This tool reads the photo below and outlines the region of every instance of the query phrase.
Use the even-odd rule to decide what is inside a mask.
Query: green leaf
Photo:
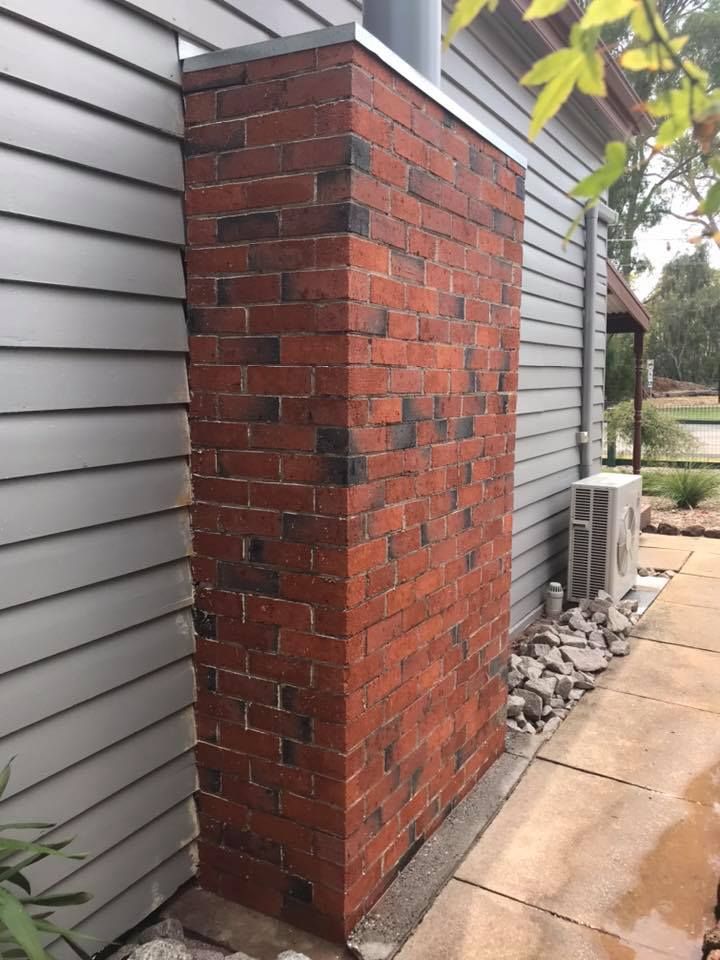
[[[6,789],[9,781],[11,770],[11,765],[15,757],[12,757],[0,772],[0,796],[1,798]]]
[[[26,894],[31,895],[31,887],[29,881],[21,871],[17,869],[10,875],[4,878],[3,881],[7,883],[11,883],[23,890]]]
[[[49,829],[53,828],[56,824],[43,822],[17,822],[19,823],[0,824],[0,831],[11,830],[35,829],[40,830]]]
[[[36,923],[38,930],[54,935],[63,939],[67,938],[74,941],[79,940],[107,944],[107,942],[99,938],[60,927],[47,921],[39,920]]]
[[[655,146],[658,148],[664,148],[670,145],[680,138],[687,130],[690,124],[687,117],[681,115],[668,117],[659,127],[655,137]]]
[[[537,98],[533,111],[528,135],[530,140],[534,140],[546,124],[561,108],[570,96],[575,86],[578,74],[578,68],[559,75],[545,85],[542,91]]]
[[[632,71],[668,72],[676,68],[672,58],[661,43],[650,43],[645,46],[632,48],[624,52],[620,58],[620,64],[626,69]],[[688,37],[676,37],[668,43],[674,53],[679,53],[687,41]]]
[[[709,189],[698,208],[699,213],[706,215],[711,216],[720,211],[720,181],[716,181]]]
[[[23,898],[22,902],[25,904],[39,906],[50,906],[54,907],[85,904],[92,899],[92,895],[84,892],[79,892],[75,893],[59,894]]]
[[[0,921],[7,929],[15,941],[25,952],[29,960],[49,960],[41,943],[36,926],[26,913],[20,901],[6,890],[0,888]]]
[[[570,48],[563,48],[544,57],[535,63],[532,67],[521,79],[522,84],[528,86],[537,86],[547,83],[565,71],[579,68],[581,53],[577,50]]]
[[[580,26],[584,28],[603,25],[623,19],[632,13],[638,5],[636,0],[592,0],[580,21]]]
[[[602,55],[599,51],[595,51],[588,55],[585,59],[577,81],[578,89],[583,93],[588,95],[604,97],[606,95],[605,72],[605,62]]]
[[[0,838],[0,861],[4,860],[16,853],[29,853],[38,854],[43,857],[54,856],[70,859],[81,860],[85,858],[86,854],[68,854],[61,852],[63,848],[71,843],[72,839],[60,841],[56,844],[43,845],[27,841],[10,838]]]
[[[444,48],[448,47],[457,33],[469,25],[486,7],[492,12],[496,10],[499,0],[457,0],[456,4],[450,19],[444,41]]]
[[[566,7],[568,0],[533,0],[525,12],[523,16],[524,21],[548,17],[557,13]]]
[[[605,162],[600,168],[589,175],[577,184],[570,192],[571,197],[587,198],[589,207],[599,200],[601,196],[624,172],[627,155],[627,148],[624,142],[618,141],[611,141],[605,147]]]

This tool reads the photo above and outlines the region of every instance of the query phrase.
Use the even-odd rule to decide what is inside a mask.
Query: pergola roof
[[[644,333],[648,330],[650,323],[650,318],[644,305],[635,295],[620,272],[608,261],[607,304],[607,333],[630,333],[639,332]]]

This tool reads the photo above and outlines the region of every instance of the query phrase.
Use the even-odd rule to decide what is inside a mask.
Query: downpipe
[[[584,288],[582,387],[581,402],[581,424],[577,439],[580,447],[580,476],[584,479],[593,473],[592,439],[593,421],[594,367],[595,340],[597,312],[598,272],[598,223],[614,224],[617,220],[617,214],[603,203],[589,209],[585,215],[585,265]]]

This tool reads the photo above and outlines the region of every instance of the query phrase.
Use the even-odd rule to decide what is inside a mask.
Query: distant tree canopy
[[[682,174],[690,205],[685,218],[702,230],[693,239],[694,243],[710,237],[720,246],[720,88],[717,84],[718,34],[717,0],[585,0],[581,16],[571,26],[567,46],[555,50],[535,62],[519,82],[537,90],[527,135],[532,142],[575,92],[594,97],[607,97],[606,72],[611,59],[633,77],[645,111],[655,122],[652,139],[606,142],[603,165],[576,184],[569,193],[584,202],[570,233],[588,208],[597,205],[615,187],[614,203],[620,205],[624,223],[632,236],[614,236],[614,245],[624,248],[619,259],[626,273],[632,269],[632,242],[636,229],[662,215],[662,186]],[[446,44],[485,10],[495,11],[500,0],[456,0],[445,38]],[[523,15],[526,20],[540,20],[554,16],[568,5],[569,0],[532,0]],[[650,189],[646,182],[651,176],[659,178]],[[629,177],[623,188],[616,186],[623,177]],[[653,161],[661,154],[660,169]],[[636,202],[644,190],[641,205]]]
[[[618,214],[618,222],[609,229],[609,255],[626,276],[653,267],[649,258],[638,254],[635,248],[637,231],[655,226],[667,214],[700,226],[709,225],[709,218],[698,215],[695,211],[711,181],[712,171],[707,168],[700,146],[690,133],[686,133],[659,153],[654,149],[657,130],[628,140],[628,158],[624,174],[610,189],[609,204]],[[658,12],[672,33],[683,33],[687,40],[682,53],[707,72],[711,86],[720,87],[720,0],[657,0]],[[660,97],[679,83],[679,70],[675,69],[666,73],[647,71],[631,74],[629,78],[640,98],[645,101]],[[624,47],[629,39],[627,23],[607,27],[604,39],[611,48]]]
[[[690,254],[678,256],[665,265],[659,283],[646,304],[652,319],[648,341],[647,355],[655,360],[655,373],[659,376],[711,385],[717,385],[720,360],[720,272],[710,266],[707,248],[700,246]]]

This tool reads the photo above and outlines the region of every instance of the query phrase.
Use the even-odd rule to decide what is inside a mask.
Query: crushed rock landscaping
[[[600,591],[597,597],[565,610],[556,620],[542,619],[530,625],[517,643],[516,652],[511,653],[508,676],[507,726],[512,730],[530,734],[543,733],[547,736],[555,730],[584,695],[595,686],[597,675],[606,669],[612,658],[626,656],[630,649],[629,635],[638,618],[638,600],[622,600],[616,603],[605,591]]]
[[[133,942],[129,942],[112,954],[111,960],[256,960],[244,952],[232,952],[206,942],[192,939],[185,935],[182,924],[174,918],[167,918],[147,927],[139,933]],[[287,950],[277,955],[277,960],[310,960],[307,956],[292,950]]]

